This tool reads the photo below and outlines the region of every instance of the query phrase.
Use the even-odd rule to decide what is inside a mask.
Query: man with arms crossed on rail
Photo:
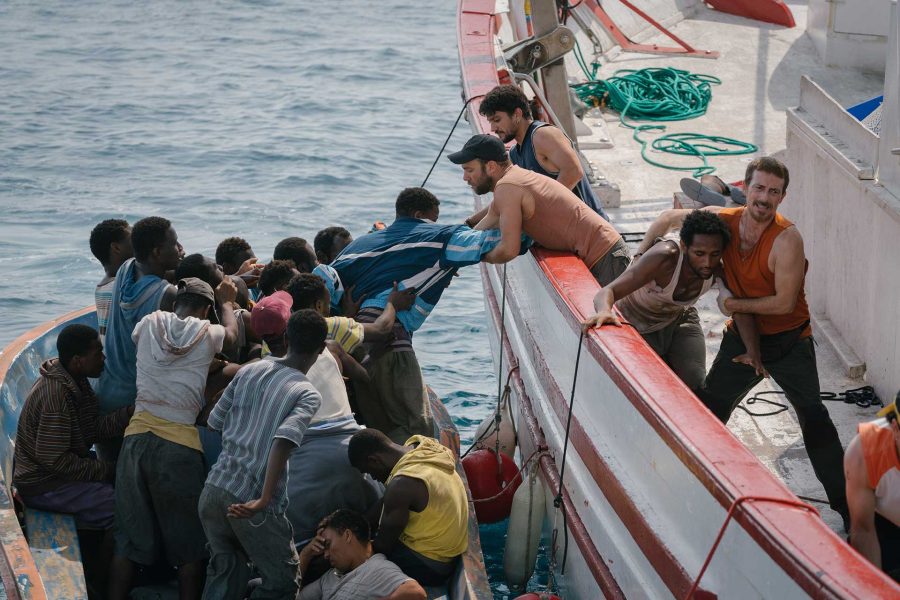
[[[701,387],[706,373],[706,347],[705,338],[694,303],[711,288],[716,274],[721,275],[721,257],[731,238],[728,225],[712,212],[695,210],[686,217],[680,231],[680,243],[670,239],[660,239],[627,270],[607,286],[600,289],[594,299],[594,308],[598,312],[585,322],[585,328],[606,324],[622,326],[613,309],[614,302],[623,316],[689,388],[696,391]],[[741,334],[752,337],[748,344],[749,351],[737,359],[762,371],[753,316],[737,314]]]
[[[847,527],[848,515],[843,468],[843,450],[835,427],[821,399],[809,313],[803,288],[807,264],[800,230],[776,211],[784,198],[789,181],[788,168],[776,159],[764,156],[748,164],[744,180],[747,202],[746,207],[730,208],[708,207],[704,210],[715,212],[727,223],[734,241],[725,250],[722,261],[727,286],[735,295],[720,302],[724,312],[753,314],[760,336],[760,349],[763,366],[783,390],[796,411],[804,440],[815,474],[824,487],[831,507],[841,515]],[[735,359],[748,352],[733,322],[729,322],[718,353],[698,397],[724,423],[742,399],[765,376],[760,371]],[[668,210],[651,225],[638,252],[644,251],[658,237],[680,225],[691,210]]]

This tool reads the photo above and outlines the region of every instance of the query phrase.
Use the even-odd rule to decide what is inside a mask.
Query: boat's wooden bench
[[[27,508],[25,512],[26,537],[35,563],[37,567],[49,598],[72,600],[87,600],[87,586],[85,581],[79,544],[74,517],[70,515]]]

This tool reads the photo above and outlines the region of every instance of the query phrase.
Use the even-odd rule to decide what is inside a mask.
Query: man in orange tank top
[[[465,180],[479,196],[493,191],[493,200],[486,211],[481,211],[466,221],[477,230],[501,229],[501,241],[493,250],[483,256],[482,261],[493,263],[505,263],[519,255],[523,233],[546,249],[572,252],[582,260],[600,284],[605,286],[623,272],[630,262],[630,254],[620,234],[602,217],[591,209],[570,190],[554,179],[512,164],[502,141],[495,136],[482,134],[471,137],[461,150],[448,156],[453,163],[463,166]],[[484,215],[476,225],[471,221]]]
[[[877,567],[881,568],[895,580],[900,581],[900,427],[899,392],[897,400],[878,413],[879,419],[859,425],[859,434],[849,443],[844,462],[851,522],[850,539],[851,545]]]
[[[820,397],[820,389],[808,309],[803,288],[807,264],[801,234],[793,224],[776,211],[784,199],[789,180],[788,168],[776,159],[764,156],[748,164],[744,180],[747,202],[746,207],[732,208],[708,207],[703,210],[715,212],[728,224],[734,241],[726,248],[722,260],[727,285],[735,297],[720,299],[720,306],[726,314],[738,313],[753,314],[760,336],[760,350],[765,370],[761,372],[736,358],[747,352],[733,322],[728,322],[719,351],[698,395],[705,405],[725,423],[742,399],[769,372],[796,410],[803,437],[815,474],[823,485],[831,507],[843,517],[846,529],[849,517],[846,498],[842,447],[835,427]],[[689,210],[671,210],[662,214],[649,229],[639,252],[655,238],[680,225]]]

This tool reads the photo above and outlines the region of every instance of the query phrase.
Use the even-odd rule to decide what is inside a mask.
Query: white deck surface
[[[668,132],[689,131],[724,135],[752,142],[760,147],[762,154],[777,154],[785,148],[786,109],[798,104],[800,75],[809,75],[846,107],[882,93],[884,76],[823,67],[805,31],[806,3],[789,2],[798,26],[791,30],[704,9],[692,18],[675,25],[672,32],[699,48],[719,51],[722,55],[717,60],[623,53],[604,63],[598,77],[610,77],[616,69],[668,66],[714,75],[722,79],[722,85],[713,87],[713,99],[706,117],[669,124]],[[608,211],[620,231],[644,231],[659,212],[672,206],[672,193],[679,190],[678,181],[691,173],[659,169],[642,161],[639,144],[631,139],[632,131],[619,126],[616,113],[606,115],[614,148],[605,150],[589,150],[584,153],[600,173],[621,187],[622,207]],[[737,409],[729,422],[729,428],[798,495],[826,499],[809,462],[793,410],[773,416],[755,418]],[[846,378],[833,350],[820,340],[817,350],[821,390],[838,392],[864,385],[864,381]],[[876,410],[832,401],[827,405],[845,447],[853,436],[858,422],[872,419]],[[707,336],[707,361],[710,365],[717,351],[725,318],[717,311],[714,294],[709,294],[698,306]],[[718,175],[727,181],[740,181],[751,155],[713,159]],[[833,530],[842,533],[841,519],[825,505],[815,504]],[[668,155],[656,154],[658,160],[691,165],[700,163]],[[764,381],[754,391],[778,389],[773,382]],[[671,46],[671,42],[661,36],[650,41]],[[570,73],[580,73],[573,59],[568,66]],[[757,404],[751,411],[769,411],[767,405]],[[789,188],[785,202],[792,202]]]

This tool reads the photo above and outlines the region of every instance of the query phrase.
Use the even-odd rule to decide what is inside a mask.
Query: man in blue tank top
[[[583,201],[605,219],[609,220],[592,188],[572,142],[560,128],[533,119],[528,99],[516,85],[500,85],[488,92],[482,100],[479,111],[491,124],[492,130],[505,144],[515,140],[517,144],[509,150],[509,158],[516,165],[555,179],[570,189]]]

